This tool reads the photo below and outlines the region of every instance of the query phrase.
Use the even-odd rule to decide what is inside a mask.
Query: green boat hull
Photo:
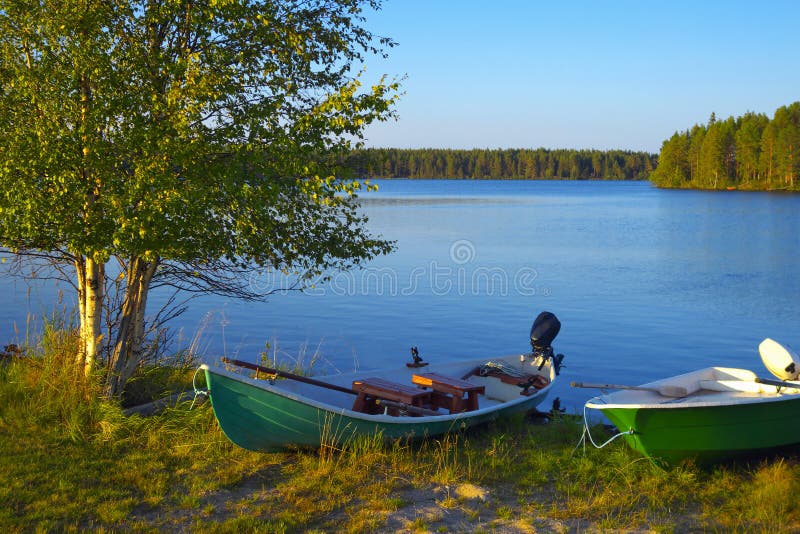
[[[438,435],[484,423],[499,417],[533,409],[546,395],[546,391],[527,397],[523,397],[495,410],[483,410],[452,415],[417,417],[399,417],[363,414],[287,394],[266,386],[257,386],[250,380],[231,373],[224,373],[205,367],[206,382],[215,415],[225,435],[238,446],[252,451],[275,451],[290,446],[318,447],[322,445],[341,446],[359,436],[381,436],[385,439],[405,437],[412,439]]]
[[[716,463],[737,458],[760,455],[773,451],[796,447],[800,442],[800,396],[778,398],[768,401],[724,405],[671,408],[659,407],[604,407],[596,405],[621,432],[634,432],[623,436],[629,446],[643,455],[663,464],[674,465],[690,457],[700,464]]]

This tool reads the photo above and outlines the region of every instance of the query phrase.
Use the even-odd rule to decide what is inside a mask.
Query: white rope
[[[635,434],[635,430],[631,428],[627,431],[617,433],[600,445],[597,445],[590,432],[585,404],[583,409],[584,415],[584,429],[581,438],[572,453],[573,456],[575,452],[583,443],[584,449],[584,453],[585,455],[586,439],[588,437],[590,443],[597,449],[602,449],[613,441],[622,436]]]
[[[192,382],[194,393],[194,397],[191,405],[190,406],[189,410],[193,409],[197,400],[198,396],[202,396],[209,397],[209,391],[206,389],[201,389],[197,387],[196,382],[196,378],[198,374],[202,369],[201,367],[198,367],[193,376]]]
[[[501,372],[507,375],[522,378],[529,376],[520,370],[513,367],[501,361],[490,360],[483,365],[482,370],[487,368],[491,370],[496,370]]]

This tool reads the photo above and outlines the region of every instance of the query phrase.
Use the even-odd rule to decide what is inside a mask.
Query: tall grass
[[[113,529],[130,524],[130,514],[169,504],[180,509],[209,491],[240,482],[261,467],[265,458],[233,447],[219,430],[209,408],[188,411],[188,403],[171,408],[155,418],[126,417],[118,401],[103,400],[100,377],[85,377],[76,362],[78,351],[78,333],[68,319],[56,318],[45,322],[37,340],[26,345],[25,356],[0,364],[0,480],[0,501],[9,505],[0,506],[0,531],[95,529],[99,527]],[[234,465],[221,463],[230,456],[236,460]]]
[[[0,391],[0,417],[4,424],[20,431],[32,425],[38,428],[48,429],[51,434],[75,441],[85,440],[108,427],[108,420],[114,418],[113,408],[99,400],[101,392],[98,379],[83,376],[82,367],[75,364],[79,343],[77,331],[67,318],[56,317],[45,322],[38,343],[26,346],[26,357],[14,360],[0,369],[0,379],[4,383]]]

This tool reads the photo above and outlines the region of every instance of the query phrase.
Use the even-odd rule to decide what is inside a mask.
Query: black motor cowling
[[[551,346],[552,342],[560,331],[561,323],[553,313],[544,311],[540,313],[535,320],[531,328],[530,335],[530,339],[533,352],[533,356],[539,357],[542,361],[537,369],[541,370],[549,359],[552,359],[552,364],[557,375],[558,375],[565,355],[561,354],[555,355]]]
[[[535,352],[542,352],[551,349],[552,342],[560,331],[561,323],[553,313],[545,311],[539,314],[535,320],[531,328],[530,335],[531,346]]]

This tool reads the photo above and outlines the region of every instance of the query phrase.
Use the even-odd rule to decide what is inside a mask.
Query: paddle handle
[[[779,387],[784,387],[800,389],[800,384],[778,380],[762,378],[758,377],[753,380],[757,383]]]
[[[465,374],[460,377],[461,380],[466,380],[471,377],[478,374],[481,368],[481,366],[476,366]]]
[[[325,388],[345,393],[357,395],[357,392],[349,388],[317,380],[307,377],[276,369],[270,368],[244,361],[222,357],[223,362],[245,368],[278,376],[284,378]]]
[[[570,382],[571,387],[598,389],[607,389],[630,390],[655,392],[663,396],[672,397],[684,397],[688,395],[688,390],[680,386],[671,386],[667,385],[655,387],[636,386],[613,384],[604,384],[577,382]]]
[[[613,384],[599,383],[594,383],[576,382],[574,381],[569,383],[573,387],[579,388],[602,389],[634,390],[647,391],[658,391],[658,388],[654,388],[639,386]]]

